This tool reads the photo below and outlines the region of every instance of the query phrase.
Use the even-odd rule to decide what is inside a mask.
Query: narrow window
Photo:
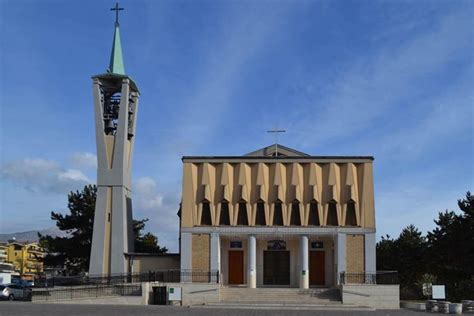
[[[355,207],[355,203],[353,202],[348,202],[347,205],[346,213],[345,226],[357,226],[356,220]]]
[[[309,223],[307,223],[311,226],[320,226],[320,221],[318,209],[318,203],[316,202],[311,202],[310,204]]]
[[[248,226],[247,210],[247,206],[245,202],[240,202],[239,205],[237,221],[237,225]]]
[[[292,202],[291,216],[290,225],[293,226],[301,226],[300,211],[299,203],[298,202],[294,202],[293,204]]]
[[[283,226],[283,221],[282,206],[281,202],[277,202],[274,204],[274,208],[273,225],[276,226]]]
[[[228,202],[222,202],[221,206],[220,215],[219,225],[227,226],[230,225],[229,208]]]
[[[265,210],[264,203],[263,201],[259,201],[258,203],[257,201],[256,216],[256,220],[255,225],[261,226],[265,226],[266,225],[265,214]]]
[[[337,210],[336,203],[332,202],[330,202],[328,206],[327,222],[327,226],[338,226],[337,215]]]
[[[210,205],[208,201],[203,201],[202,204],[201,224],[201,225],[205,225],[208,226],[212,225],[210,209]]]

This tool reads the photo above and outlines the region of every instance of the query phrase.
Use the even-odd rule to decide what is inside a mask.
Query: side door
[[[19,286],[15,284],[13,284],[8,287],[10,288],[15,299],[21,299],[23,296],[20,290],[19,291]]]

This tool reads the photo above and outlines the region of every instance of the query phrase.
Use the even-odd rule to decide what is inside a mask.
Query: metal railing
[[[350,273],[344,272],[340,272],[339,279],[340,284],[379,284],[383,285],[394,284],[399,284],[399,276],[397,271],[384,271],[370,272]]]
[[[141,284],[124,284],[104,285],[96,284],[98,285],[77,286],[71,287],[53,288],[33,289],[31,297],[32,301],[45,301],[68,300],[82,299],[112,296],[141,296],[142,292]]]
[[[219,283],[219,271],[177,270],[160,270],[156,271],[151,271],[143,273],[133,273],[113,275],[91,276],[67,276],[41,277],[36,277],[34,283],[36,288],[46,288],[62,286],[100,285],[107,285],[133,283],[150,282],[156,282],[177,283],[184,282],[207,283]]]

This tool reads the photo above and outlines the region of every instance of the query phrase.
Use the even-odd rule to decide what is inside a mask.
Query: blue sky
[[[160,243],[177,251],[178,220],[176,216],[181,192],[181,155],[240,155],[273,143],[273,138],[265,131],[274,128],[284,128],[288,132],[279,139],[282,144],[313,155],[374,155],[377,223],[378,235],[396,235],[411,222],[424,231],[431,229],[438,210],[457,209],[456,200],[474,187],[474,92],[473,44],[474,26],[474,3],[469,1],[176,1],[122,1],[121,32],[126,72],[135,79],[141,90],[134,161],[134,214],[136,218],[150,218],[147,230],[159,235]],[[4,1],[0,1],[0,138],[0,233],[51,227],[50,211],[66,211],[67,193],[95,180],[95,146],[91,84],[90,76],[106,71],[112,43],[114,15],[109,9],[115,4],[111,1]]]

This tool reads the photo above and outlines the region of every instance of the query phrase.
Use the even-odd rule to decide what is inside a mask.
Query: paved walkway
[[[91,305],[63,304],[39,304],[24,302],[0,302],[0,316],[20,315],[43,316],[65,315],[69,316],[88,315],[108,315],[112,316],[123,315],[178,315],[201,316],[217,316],[224,315],[235,316],[239,315],[252,316],[279,316],[294,315],[303,316],[342,315],[346,316],[351,315],[389,316],[414,315],[428,315],[427,313],[404,310],[400,310],[390,311],[386,310],[368,311],[342,311],[288,310],[283,309],[277,310],[250,310],[219,308],[207,308],[203,307],[197,308],[164,306],[159,306]]]

